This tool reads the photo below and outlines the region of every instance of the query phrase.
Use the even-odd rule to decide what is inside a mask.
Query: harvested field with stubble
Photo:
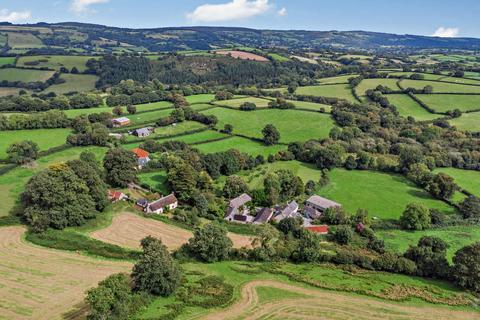
[[[232,58],[244,60],[250,60],[262,62],[266,62],[270,61],[266,58],[262,56],[247,52],[234,50],[232,51],[216,51],[215,54],[220,55],[231,56]]]
[[[47,249],[26,243],[23,239],[25,228],[21,227],[1,227],[0,235],[0,319],[30,319],[41,320],[62,319],[63,315],[75,308],[83,306],[83,302],[85,291],[96,286],[98,282],[115,273],[124,272],[129,272],[132,266],[129,262],[120,262],[96,259],[74,253]]]
[[[235,319],[375,319],[419,319],[426,320],[457,319],[478,319],[479,313],[436,307],[425,307],[401,304],[352,295],[333,291],[309,289],[277,281],[267,280],[258,280],[249,282],[242,287],[240,300],[228,308],[209,314],[202,318],[206,320]],[[258,289],[271,288],[289,293],[283,299],[281,294],[277,299],[264,299],[259,295]],[[298,294],[298,297],[292,297],[292,293]]]
[[[159,238],[171,250],[177,249],[189,240],[194,235],[190,231],[156,220],[141,217],[132,213],[121,213],[114,217],[112,223],[109,227],[91,233],[90,236],[96,239],[109,243],[121,246],[135,249],[140,248],[140,240],[149,235]],[[251,246],[251,239],[247,236],[229,233],[229,236],[232,240],[235,248],[247,247]]]

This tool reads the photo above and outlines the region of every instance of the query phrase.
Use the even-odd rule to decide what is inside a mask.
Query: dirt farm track
[[[104,229],[93,232],[90,236],[99,240],[125,247],[134,248],[139,248],[140,244],[140,240],[149,235],[159,238],[171,250],[177,249],[183,244],[187,242],[193,235],[190,231],[168,224],[155,220],[141,217],[132,213],[121,213],[114,217],[111,225]],[[229,233],[229,237],[233,240],[234,247],[240,248],[245,246],[248,247],[252,244],[250,237],[236,234]]]
[[[62,315],[70,311],[82,303],[86,290],[97,285],[102,280],[111,274],[121,272],[129,272],[132,266],[126,262],[119,262],[96,259],[73,253],[47,249],[27,243],[22,238],[25,231],[24,227],[1,227],[0,232],[0,319],[28,319],[43,320],[62,319]]]

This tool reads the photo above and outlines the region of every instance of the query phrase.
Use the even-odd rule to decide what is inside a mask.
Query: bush
[[[211,223],[202,228],[197,228],[194,233],[194,237],[190,239],[186,246],[191,255],[205,262],[212,262],[221,261],[227,259],[232,248],[233,244],[229,237],[228,238],[226,228],[215,223]]]
[[[351,227],[347,226],[338,226],[333,236],[334,241],[340,244],[345,245],[351,242],[352,238],[353,240],[354,233]]]
[[[431,223],[431,218],[430,214],[429,209],[424,206],[420,204],[412,204],[407,204],[407,207],[400,218],[400,224],[403,229],[410,230],[424,230],[430,227]]]

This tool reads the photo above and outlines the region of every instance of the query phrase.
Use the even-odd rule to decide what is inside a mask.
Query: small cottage
[[[178,204],[178,201],[174,193],[173,193],[169,195],[161,198],[148,204],[146,208],[146,212],[149,213],[161,214],[162,213],[166,210],[168,211],[177,208]]]
[[[136,154],[137,160],[137,167],[140,169],[144,167],[151,159],[149,157],[149,152],[146,151],[140,148],[135,148],[131,151]]]
[[[112,120],[112,123],[113,127],[119,127],[131,125],[129,124],[131,123],[130,119],[129,119],[125,117],[120,117]]]

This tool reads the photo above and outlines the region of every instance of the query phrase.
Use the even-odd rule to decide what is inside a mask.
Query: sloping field
[[[219,122],[216,128],[223,128],[225,124],[229,124],[233,125],[233,132],[250,137],[263,138],[261,131],[268,124],[273,124],[279,131],[281,135],[280,141],[286,143],[297,141],[305,141],[311,139],[318,139],[327,137],[334,124],[329,115],[297,110],[285,110],[269,109],[246,112],[222,108],[217,108],[203,111],[204,114],[212,114],[218,117]]]
[[[461,187],[471,193],[479,197],[480,197],[480,171],[470,170],[466,170],[454,168],[439,168],[434,170],[435,173],[441,172],[445,173],[454,178],[456,183]]]
[[[242,104],[246,102],[255,103],[258,108],[266,108],[271,100],[254,97],[246,97],[248,98],[233,99],[229,100],[215,101],[215,104],[220,105],[228,106],[230,107],[239,108]]]
[[[198,95],[193,95],[185,97],[188,102],[192,104],[195,103],[207,103],[215,99],[215,95],[213,94],[196,94]]]
[[[8,32],[7,33],[8,40],[8,44],[11,48],[15,49],[32,48],[37,48],[44,47],[43,43],[42,42],[39,38],[34,35],[30,33]]]
[[[480,93],[480,86],[468,85],[445,83],[436,81],[432,81],[416,80],[405,79],[400,82],[400,85],[404,88],[409,88],[409,87],[418,89],[422,89],[426,86],[433,86],[433,93]]]
[[[452,319],[478,319],[479,313],[457,310],[451,310],[443,308],[424,307],[404,305],[332,291],[311,289],[273,280],[255,280],[247,283],[241,288],[240,299],[236,303],[225,309],[207,315],[201,318],[207,320],[236,319],[356,319],[416,319],[429,320]],[[259,295],[259,289],[273,288],[287,293],[283,298],[281,294],[275,299],[266,299]],[[300,296],[292,297],[294,293]]]
[[[337,85],[328,85],[310,86],[300,87],[296,90],[296,94],[303,95],[319,96],[328,97],[335,97],[341,99],[343,99],[354,102],[356,101],[354,97],[348,84],[341,84]]]
[[[480,132],[480,112],[473,112],[471,113],[464,113],[460,118],[456,118],[451,120],[449,120],[450,124],[456,126],[458,129],[463,130],[469,131]]]
[[[463,78],[451,77],[443,77],[438,80],[448,82],[453,82],[461,84],[467,84],[480,85],[480,81],[476,80]]]
[[[451,110],[458,109],[462,111],[480,110],[480,95],[466,95],[444,94],[440,95],[430,94],[417,94],[416,96],[422,101],[430,107],[439,112],[445,112]]]
[[[61,319],[62,315],[82,303],[85,291],[96,286],[99,281],[114,273],[127,272],[131,269],[131,264],[127,262],[118,262],[96,259],[74,253],[47,249],[26,243],[22,238],[25,231],[24,227],[2,227],[0,233],[0,319],[23,319],[42,320]]]
[[[397,83],[398,79],[391,79],[385,78],[387,79],[365,79],[361,81],[359,85],[355,88],[356,91],[359,96],[364,96],[366,91],[371,89],[375,89],[377,86],[381,85],[385,87],[387,87],[393,90],[400,90],[397,85]]]
[[[321,84],[348,84],[348,79],[355,77],[359,75],[344,75],[340,76],[323,78],[318,79],[318,82]]]
[[[13,65],[15,62],[15,57],[0,57],[0,66],[6,65],[9,64]]]
[[[406,117],[410,116],[414,118],[418,121],[423,121],[432,120],[441,117],[441,115],[431,113],[426,110],[422,107],[414,100],[409,96],[405,94],[390,94],[386,96],[391,104],[395,105],[397,110],[401,116]]]
[[[3,97],[11,95],[16,95],[23,89],[18,88],[8,87],[1,87],[0,90],[0,97]]]
[[[0,69],[0,81],[5,80],[13,82],[15,81],[28,82],[43,82],[50,78],[54,73],[54,71],[34,70],[21,69],[13,68],[8,68],[4,69]]]
[[[95,89],[95,85],[98,77],[94,75],[78,74],[62,74],[59,78],[65,80],[65,82],[60,84],[56,84],[49,87],[42,92],[47,93],[53,92],[57,94],[64,94],[72,92],[85,92],[90,91]]]
[[[48,68],[58,70],[62,67],[66,67],[70,72],[72,68],[75,67],[81,72],[86,71],[86,62],[91,59],[99,59],[92,56],[69,56],[53,55],[51,56],[24,56],[19,58],[17,62],[17,66],[21,66],[33,68]]]
[[[303,101],[287,100],[287,102],[293,103],[296,107],[296,108],[312,110],[313,111],[319,111],[323,108],[325,111],[326,112],[330,112],[331,110],[331,106],[329,105],[316,103]]]
[[[253,156],[261,155],[265,157],[272,154],[276,154],[278,151],[287,149],[284,145],[267,146],[262,143],[250,140],[246,138],[240,137],[233,137],[227,139],[200,144],[195,145],[194,147],[204,153],[213,153],[217,152],[226,151],[230,149],[236,149],[242,152],[249,154]]]
[[[171,250],[177,249],[183,244],[187,242],[194,235],[190,231],[156,220],[141,217],[132,213],[121,213],[114,217],[112,223],[109,227],[91,233],[90,236],[96,239],[109,243],[130,248],[139,248],[141,239],[150,235],[159,238]],[[246,246],[248,248],[251,244],[251,239],[246,236],[230,233],[229,236],[234,243],[234,247],[239,248]]]
[[[0,158],[3,159],[7,157],[6,151],[11,144],[15,142],[19,142],[25,140],[30,140],[36,142],[39,146],[40,150],[47,150],[47,149],[65,144],[67,136],[71,133],[71,129],[65,128],[60,129],[46,129],[26,130],[4,131],[0,131]]]
[[[269,60],[265,57],[248,52],[240,51],[232,50],[234,51],[225,51],[221,50],[223,51],[215,51],[215,54],[229,56],[236,59],[246,60],[250,60],[262,62],[268,62]]]
[[[405,77],[407,78],[413,74],[417,74],[417,72],[391,72],[390,71],[389,76],[401,77]],[[445,76],[443,75],[439,75],[423,73],[419,73],[424,76],[424,80],[437,80]]]

